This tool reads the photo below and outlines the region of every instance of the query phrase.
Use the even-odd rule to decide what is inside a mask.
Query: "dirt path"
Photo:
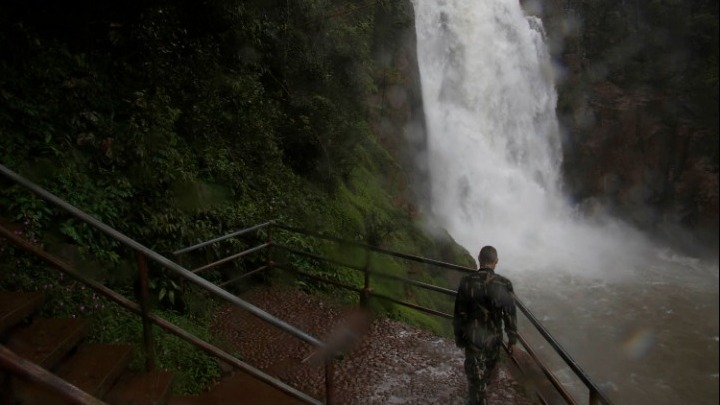
[[[369,320],[356,311],[349,311],[298,290],[283,288],[261,288],[247,293],[243,298],[285,321],[338,348],[345,349],[345,355],[335,363],[334,398],[336,403],[361,405],[412,404],[462,404],[467,389],[462,364],[464,355],[450,341],[409,325],[386,319]],[[323,353],[317,353],[307,344],[277,329],[271,327],[244,311],[227,305],[217,314],[214,333],[225,340],[227,348],[239,354],[243,360],[318,398],[324,398],[324,376],[322,362]],[[517,385],[502,365],[498,370],[489,392],[490,404],[531,404],[520,392]],[[349,330],[363,336],[353,343],[352,333],[342,333]]]

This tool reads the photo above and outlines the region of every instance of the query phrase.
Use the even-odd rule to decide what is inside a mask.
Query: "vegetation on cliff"
[[[271,218],[353,239],[465,264],[473,263],[467,253],[449,241],[435,241],[422,230],[406,197],[406,185],[394,152],[381,146],[371,124],[387,111],[367,103],[389,84],[404,85],[407,79],[393,59],[405,30],[412,29],[409,2],[386,0],[360,3],[336,0],[257,1],[225,0],[206,2],[189,1],[61,2],[34,0],[4,2],[0,9],[0,162],[161,254]],[[136,259],[118,244],[5,180],[0,178],[0,216],[20,224],[23,235],[72,261],[109,285],[132,296]],[[51,309],[76,316],[87,310],[100,318],[94,339],[140,338],[138,325],[99,304],[96,297],[52,273],[25,269],[33,262],[5,245],[3,254],[8,267],[2,278],[5,288],[44,288],[62,304]],[[193,328],[200,336],[208,336],[208,305],[158,269],[153,269],[156,304],[171,318],[179,311],[195,320]],[[164,344],[161,365],[174,368],[181,363],[193,373],[184,377],[182,391],[195,391],[215,374],[214,364],[200,362],[178,344]],[[378,309],[421,323],[425,321],[386,305]],[[408,271],[395,262],[383,268],[396,274]],[[352,276],[333,267],[334,278],[354,280]],[[227,253],[216,249],[201,258],[206,261]],[[320,249],[313,240],[294,240],[310,249]],[[237,270],[251,269],[253,261],[235,264]],[[206,277],[220,281],[226,274],[217,271]],[[317,263],[301,262],[304,267],[316,267]],[[232,249],[247,247],[238,241]]]

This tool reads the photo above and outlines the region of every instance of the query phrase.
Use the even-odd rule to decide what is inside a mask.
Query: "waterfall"
[[[556,95],[552,62],[545,44],[542,23],[538,18],[525,15],[517,1],[497,0],[415,0],[418,53],[428,134],[428,154],[433,213],[454,238],[474,255],[486,244],[496,245],[505,264],[516,271],[547,268],[599,270],[610,263],[631,270],[636,264],[632,255],[617,253],[642,248],[641,236],[621,242],[607,233],[633,233],[616,223],[604,223],[604,232],[597,226],[577,218],[572,207],[562,196],[560,183],[561,147],[560,131],[555,113]]]
[[[661,404],[690,403],[717,403],[718,306],[718,263],[706,263],[652,245],[641,232],[603,215],[583,215],[563,196],[561,180],[561,134],[555,114],[556,97],[552,62],[545,45],[541,20],[525,15],[517,0],[414,0],[419,63],[428,136],[427,153],[431,185],[432,214],[449,233],[474,256],[484,244],[497,246],[500,260],[498,272],[511,277],[518,292],[548,328],[604,388],[624,403]],[[568,385],[574,384],[567,368],[555,370]],[[679,356],[676,348],[687,348]]]

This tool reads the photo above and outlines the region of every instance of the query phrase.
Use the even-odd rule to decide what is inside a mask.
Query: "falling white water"
[[[673,404],[678,403],[714,403],[718,394],[718,262],[708,264],[653,246],[639,231],[608,218],[585,218],[562,196],[560,180],[561,150],[560,133],[555,114],[556,97],[552,63],[545,46],[541,20],[524,14],[517,0],[414,0],[419,62],[428,135],[428,155],[433,213],[450,234],[474,256],[484,244],[497,246],[500,258],[499,271],[512,278],[521,297],[597,382],[623,403]],[[573,384],[569,371],[559,362],[556,371],[567,384]]]
[[[593,274],[599,271],[622,268],[621,274],[632,271],[649,248],[641,236],[617,223],[592,224],[576,217],[560,193],[559,172],[561,161],[560,134],[555,113],[556,99],[552,63],[545,45],[542,24],[538,18],[525,16],[517,1],[497,0],[470,1],[456,0],[417,0],[415,4],[419,62],[422,80],[424,105],[428,129],[428,147],[433,212],[456,240],[474,254],[485,244],[497,246],[504,267],[523,271],[548,269]],[[633,238],[615,236],[632,234]]]

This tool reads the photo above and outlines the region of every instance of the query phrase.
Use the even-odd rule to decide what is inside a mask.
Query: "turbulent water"
[[[561,141],[555,113],[556,99],[552,63],[545,46],[541,20],[525,15],[516,0],[414,0],[418,43],[418,52],[427,125],[433,212],[454,238],[471,252],[477,252],[482,245],[491,244],[498,248],[500,258],[499,271],[513,278],[520,295],[609,396],[621,403],[675,404],[680,403],[716,403],[718,392],[718,265],[684,257],[651,244],[640,232],[609,218],[584,218],[563,196],[560,183]],[[578,393],[583,390],[561,363],[556,364],[556,373]]]

